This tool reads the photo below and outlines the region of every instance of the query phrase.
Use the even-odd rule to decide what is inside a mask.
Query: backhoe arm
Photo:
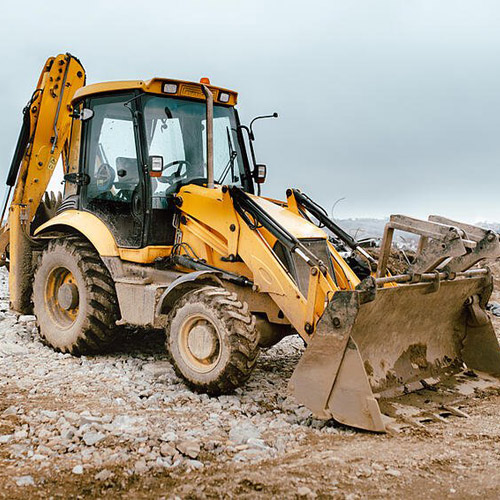
[[[32,97],[23,111],[23,124],[7,179],[9,194],[14,187],[14,193],[9,207],[8,222],[2,229],[0,244],[1,264],[5,263],[8,254],[10,262],[9,284],[11,297],[11,308],[21,312],[29,311],[29,298],[30,278],[32,271],[32,259],[30,241],[30,226],[53,174],[59,158],[63,155],[64,170],[67,171],[67,163],[64,157],[71,126],[71,101],[76,91],[85,84],[85,72],[80,62],[69,54],[62,54],[48,59],[44,66]]]

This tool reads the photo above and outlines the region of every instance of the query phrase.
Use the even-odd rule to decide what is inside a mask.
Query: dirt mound
[[[94,497],[133,498],[179,497],[184,498],[344,498],[413,496],[416,491],[427,497],[471,497],[496,498],[500,487],[499,420],[500,394],[485,393],[469,398],[461,410],[470,415],[469,419],[452,416],[445,420],[401,429],[397,434],[379,435],[361,432],[316,419],[288,395],[287,382],[304,348],[299,338],[289,338],[263,353],[249,383],[233,395],[214,398],[191,392],[175,374],[163,351],[163,333],[125,330],[119,343],[105,355],[78,358],[52,351],[38,340],[32,316],[18,317],[8,311],[7,274],[0,270],[0,498]]]

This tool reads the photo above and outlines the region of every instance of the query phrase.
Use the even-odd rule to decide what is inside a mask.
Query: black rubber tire
[[[243,385],[249,378],[256,364],[259,351],[259,336],[253,315],[249,312],[247,303],[240,301],[235,293],[230,292],[224,288],[215,286],[206,286],[187,293],[178,300],[168,315],[166,330],[166,347],[175,371],[179,377],[183,378],[192,389],[212,395],[226,394]],[[200,373],[189,364],[181,354],[181,327],[189,318],[201,314],[210,318],[221,340],[219,344],[220,355],[215,367],[206,373]]]
[[[32,300],[40,336],[43,342],[58,351],[79,355],[100,352],[113,341],[116,335],[116,322],[119,317],[119,309],[113,280],[94,247],[83,238],[76,235],[50,241],[47,248],[40,255],[34,277]],[[49,277],[54,270],[62,268],[72,273],[78,291],[78,310],[72,324],[62,324],[52,314],[46,301]]]

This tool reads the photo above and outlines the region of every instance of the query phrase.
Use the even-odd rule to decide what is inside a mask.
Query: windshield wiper
[[[229,127],[226,127],[228,144],[229,152],[229,159],[217,183],[221,185],[230,170],[231,172],[231,177],[233,183],[235,181],[234,168],[234,162],[237,156],[237,151],[233,147],[231,140],[230,132]]]
[[[229,171],[231,171],[232,175],[231,175],[233,183],[234,181],[234,160],[235,160],[237,156],[237,152],[233,151],[227,164],[217,183],[221,185],[223,181],[226,177]]]

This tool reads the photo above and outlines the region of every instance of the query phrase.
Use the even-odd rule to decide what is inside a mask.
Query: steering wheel
[[[178,165],[177,170],[173,173],[169,175],[163,175],[156,179],[161,183],[167,183],[172,184],[175,179],[181,177],[181,172],[184,165],[185,167],[185,174],[191,166],[190,162],[187,160],[175,160],[163,166],[163,172],[171,167]]]
[[[108,163],[102,163],[98,169],[96,175],[96,185],[97,191],[101,193],[109,191],[113,185],[116,175],[115,171]]]

